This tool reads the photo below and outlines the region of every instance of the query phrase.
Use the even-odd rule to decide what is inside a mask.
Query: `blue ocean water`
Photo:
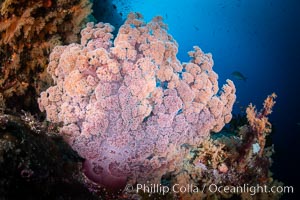
[[[296,0],[194,0],[179,1],[161,0],[145,0],[141,1],[135,0],[130,1],[114,0],[113,4],[118,11],[119,17],[125,19],[127,14],[132,11],[139,12],[143,15],[146,21],[150,21],[155,15],[161,15],[169,28],[169,32],[179,44],[178,58],[182,61],[189,61],[188,53],[194,45],[198,45],[204,52],[211,52],[215,63],[214,70],[218,73],[220,87],[228,78],[234,81],[237,89],[237,101],[234,107],[234,113],[242,113],[250,102],[260,108],[265,97],[273,92],[278,95],[277,102],[270,119],[275,130],[272,139],[275,146],[275,151],[273,169],[274,177],[285,183],[299,189],[299,174],[300,136],[300,80],[299,76],[300,58],[300,1]],[[246,81],[238,80],[230,74],[237,70],[247,77]]]

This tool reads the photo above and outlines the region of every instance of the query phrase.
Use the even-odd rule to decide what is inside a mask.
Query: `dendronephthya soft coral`
[[[178,49],[177,43],[167,32],[161,17],[156,17],[149,23],[143,22],[141,14],[131,13],[125,23],[120,29],[116,39],[112,41],[113,26],[102,23],[95,24],[89,22],[86,28],[81,31],[81,44],[74,44],[56,47],[51,54],[48,70],[54,80],[55,85],[42,92],[39,101],[40,110],[46,111],[48,120],[52,122],[62,122],[61,134],[70,145],[85,159],[84,170],[88,178],[100,184],[110,188],[121,188],[128,182],[142,182],[160,183],[160,179],[164,174],[175,170],[183,160],[186,152],[182,145],[196,146],[209,137],[211,131],[217,132],[221,130],[223,126],[231,120],[231,110],[236,97],[234,84],[229,79],[220,92],[218,87],[217,74],[212,70],[213,62],[211,54],[204,54],[198,46],[189,53],[191,61],[187,63],[181,63],[176,56]]]

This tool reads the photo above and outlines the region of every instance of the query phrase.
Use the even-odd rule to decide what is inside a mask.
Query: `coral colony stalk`
[[[204,54],[199,47],[194,47],[194,51],[188,52],[191,59],[189,63],[181,63],[176,57],[178,49],[178,44],[167,32],[161,17],[156,17],[149,23],[144,22],[141,15],[137,13],[130,13],[125,23],[120,29],[116,38],[112,41],[113,26],[102,23],[95,24],[89,22],[86,28],[81,31],[81,44],[71,44],[67,46],[58,46],[51,52],[48,70],[56,84],[42,93],[39,102],[40,110],[46,111],[48,120],[52,122],[62,122],[61,134],[70,145],[86,160],[84,164],[84,171],[87,177],[96,182],[109,188],[122,188],[127,182],[134,183],[144,183],[149,180],[154,184],[159,184],[162,176],[168,172],[174,171],[182,161],[186,153],[185,145],[196,146],[209,136],[211,131],[217,132],[232,119],[231,113],[233,104],[235,100],[235,87],[232,81],[228,80],[219,93],[217,74],[212,70],[213,62],[211,54]]]

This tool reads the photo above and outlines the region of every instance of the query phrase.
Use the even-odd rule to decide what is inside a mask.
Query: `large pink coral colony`
[[[142,15],[131,12],[112,44],[112,36],[113,27],[108,24],[100,23],[96,24],[88,23],[86,28],[81,31],[81,44],[74,44],[56,47],[51,54],[48,70],[56,84],[42,93],[39,102],[40,110],[46,111],[48,120],[52,122],[62,122],[63,126],[60,132],[67,142],[85,159],[84,170],[87,177],[96,182],[110,188],[122,188],[127,181],[140,183],[148,181],[152,183],[159,183],[162,176],[178,167],[184,158],[186,144],[193,146],[198,144],[209,136],[211,131],[217,132],[221,130],[223,126],[231,120],[231,110],[236,97],[234,84],[229,79],[223,87],[222,92],[218,93],[218,75],[212,70],[213,62],[211,54],[204,54],[199,47],[194,47],[194,51],[190,52],[191,62],[181,64],[176,57],[178,46],[175,40],[166,31],[166,26],[162,21],[161,17],[157,17],[147,24],[142,19]]]

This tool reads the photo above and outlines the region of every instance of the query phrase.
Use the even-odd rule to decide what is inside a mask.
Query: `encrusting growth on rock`
[[[4,0],[0,2],[0,93],[6,101],[9,107],[13,107],[16,97],[18,97],[17,104],[20,109],[32,108],[36,103],[37,96],[51,84],[51,77],[48,76],[45,70],[49,61],[49,54],[55,46],[73,42],[77,42],[80,31],[86,23],[91,13],[92,3],[88,0],[69,1],[63,0],[20,0],[16,1],[10,0]]]

